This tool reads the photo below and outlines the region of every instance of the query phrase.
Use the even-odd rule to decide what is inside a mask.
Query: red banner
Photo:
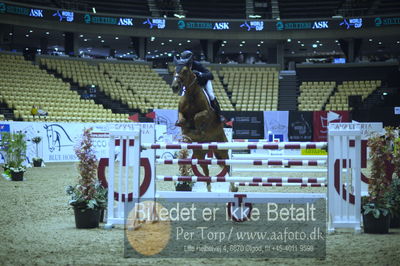
[[[316,142],[323,142],[327,141],[327,135],[328,127],[329,123],[347,122],[351,122],[349,120],[349,112],[347,111],[317,111],[313,112],[313,141]]]

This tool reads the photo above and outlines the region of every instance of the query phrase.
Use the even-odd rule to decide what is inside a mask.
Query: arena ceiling
[[[57,31],[49,31],[41,29],[18,26],[6,25],[1,25],[3,36],[5,40],[22,50],[27,48],[36,49],[40,49],[40,42],[47,38],[48,48],[62,51],[64,46],[64,33]],[[131,57],[135,52],[133,49],[132,40],[129,36],[102,35],[82,33],[83,34],[77,34],[79,50],[87,54],[93,54],[101,56],[108,56],[110,49],[116,49],[116,57]],[[328,55],[334,53],[341,53],[340,45],[337,39],[327,39],[313,40],[289,39],[284,43],[285,55],[290,56],[311,55],[315,54]],[[146,46],[147,56],[154,57],[163,57],[175,52],[180,52],[186,49],[190,49],[196,51],[202,51],[200,41],[192,39],[184,39],[150,37],[146,39]],[[260,40],[239,40],[221,40],[221,44],[218,53],[225,54],[235,54],[239,53],[256,54],[260,53],[265,54],[269,48],[276,46],[276,41]],[[392,54],[400,51],[400,36],[393,35],[392,37],[386,37],[377,39],[371,38],[366,38],[362,40],[362,48],[363,52],[370,53],[378,52]]]

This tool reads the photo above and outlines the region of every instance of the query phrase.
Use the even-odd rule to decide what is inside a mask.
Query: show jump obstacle
[[[134,204],[142,200],[155,200],[159,199],[183,202],[212,202],[225,203],[236,206],[249,206],[260,203],[289,203],[297,204],[314,202],[320,199],[327,199],[328,204],[327,209],[329,216],[328,231],[332,232],[338,228],[351,228],[360,233],[361,181],[361,130],[359,124],[349,123],[340,123],[330,124],[328,130],[328,143],[296,142],[266,143],[243,142],[211,143],[155,143],[155,125],[151,123],[143,123],[135,126],[132,131],[109,132],[109,158],[100,158],[99,169],[99,178],[104,186],[108,186],[108,207],[106,228],[110,228],[115,224],[124,224],[125,218],[125,203]],[[218,175],[213,177],[195,176],[165,176],[157,175],[155,165],[160,164],[189,164],[193,166],[201,164],[222,165],[246,164],[263,166],[276,165],[288,165],[293,167],[275,169],[281,172],[292,172],[295,166],[318,166],[326,164],[326,161],[315,158],[308,160],[298,158],[290,159],[286,155],[284,161],[279,158],[270,158],[266,160],[250,159],[241,160],[237,159],[220,160],[212,159],[197,160],[193,159],[156,159],[156,149],[201,149],[205,150],[222,149],[246,150],[251,149],[289,149],[320,148],[328,144],[328,176],[315,178],[307,177],[300,178],[288,177],[234,177]],[[269,186],[328,187],[327,193],[275,193],[253,192],[193,192],[159,191],[156,187],[156,181],[236,182],[238,186]],[[105,169],[108,165],[108,178],[105,177]],[[247,217],[238,217],[240,222]]]

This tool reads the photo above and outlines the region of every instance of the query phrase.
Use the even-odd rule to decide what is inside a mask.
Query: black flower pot
[[[92,228],[96,228],[99,226],[100,214],[101,210],[99,209],[84,209],[74,207],[75,218],[76,228],[85,229]]]
[[[389,214],[385,216],[381,215],[377,220],[373,215],[372,213],[366,214],[368,215],[363,214],[363,221],[364,231],[365,233],[378,234],[387,234],[389,230],[390,220],[390,216]]]
[[[192,186],[190,184],[184,183],[177,183],[175,187],[176,189],[176,191],[192,191]]]
[[[104,222],[105,210],[106,209],[101,209],[100,211],[100,215],[99,222],[102,223]]]
[[[23,181],[23,178],[24,172],[20,171],[22,172],[16,172],[10,171],[11,179],[13,181]]]
[[[33,166],[36,167],[41,167],[42,163],[43,160],[41,159],[35,159],[37,160],[33,160]]]
[[[390,228],[400,228],[400,215],[392,215],[390,221]]]

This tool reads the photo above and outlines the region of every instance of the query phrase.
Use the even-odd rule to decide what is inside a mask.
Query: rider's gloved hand
[[[202,73],[196,70],[193,70],[193,73],[196,75],[197,79],[201,78],[202,77]]]

